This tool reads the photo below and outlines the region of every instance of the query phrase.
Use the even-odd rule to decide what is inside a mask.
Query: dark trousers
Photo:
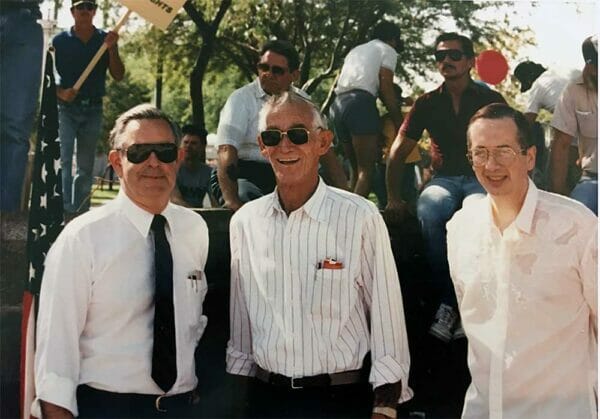
[[[253,378],[249,383],[247,399],[247,409],[245,417],[252,418],[285,418],[289,417],[304,418],[370,418],[372,409],[373,393],[370,384],[366,382],[346,385],[307,388],[303,389],[294,389],[268,384]]]
[[[159,405],[164,412],[157,410],[156,403],[157,395],[151,395],[127,393],[116,393],[94,389],[86,385],[80,385],[77,389],[77,401],[79,412],[79,418],[178,418],[197,417],[202,416],[197,407],[192,406],[195,401],[192,397],[192,392],[170,398],[163,398]]]

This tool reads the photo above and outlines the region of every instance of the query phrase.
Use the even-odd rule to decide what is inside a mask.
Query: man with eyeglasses
[[[123,78],[125,69],[119,54],[117,45],[118,35],[114,32],[106,32],[93,26],[93,21],[97,7],[96,0],[71,0],[71,11],[75,25],[54,37],[52,43],[55,53],[55,62],[58,75],[57,90],[59,117],[59,133],[61,156],[63,201],[65,214],[72,216],[88,210],[90,203],[89,197],[93,181],[92,175],[97,142],[101,134],[103,111],[102,101],[106,91],[106,74],[107,68],[113,78],[118,81]],[[107,50],[79,90],[72,88],[103,43],[107,45]],[[73,156],[76,149],[76,175],[72,176]]]
[[[444,81],[438,88],[419,97],[406,117],[390,151],[386,177],[388,200],[385,215],[391,223],[401,223],[407,211],[407,206],[401,195],[406,156],[415,148],[425,129],[430,134],[432,166],[434,176],[421,193],[417,202],[417,213],[425,245],[426,256],[431,269],[432,298],[440,303],[429,331],[432,336],[444,342],[464,336],[460,327],[456,301],[448,271],[446,252],[446,223],[463,204],[465,200],[480,197],[484,192],[474,175],[466,156],[466,132],[469,119],[480,108],[493,102],[506,102],[501,94],[472,81],[470,72],[475,60],[472,41],[467,37],[454,33],[442,33],[435,41],[435,61]]]
[[[139,105],[122,114],[111,131],[109,160],[120,179],[121,188],[116,199],[75,219],[66,226],[48,253],[42,284],[37,329],[35,370],[37,398],[32,409],[36,417],[51,418],[83,417],[112,418],[190,417],[202,412],[202,406],[192,407],[197,401],[194,353],[208,320],[202,313],[202,304],[207,291],[204,269],[208,251],[208,229],[201,216],[188,209],[169,202],[181,156],[177,146],[179,139],[177,127],[165,114],[150,105]]]
[[[255,377],[249,383],[246,417],[351,417],[396,418],[396,403],[410,399],[412,392],[408,386],[409,358],[401,291],[385,224],[374,204],[354,194],[327,186],[318,175],[319,159],[329,150],[333,135],[327,128],[319,111],[313,104],[293,91],[270,99],[260,112],[259,120],[261,133],[258,139],[261,151],[271,164],[277,181],[276,191],[246,204],[232,217],[230,229],[231,250],[230,339],[227,349],[227,371],[232,374]]]
[[[551,169],[550,190],[564,195],[569,195],[574,199],[581,202],[597,214],[598,210],[598,183],[597,179],[598,161],[598,34],[585,39],[582,45],[582,51],[585,64],[581,78],[569,84],[562,93],[555,110],[551,124],[554,129],[554,138],[551,149]],[[582,175],[575,187],[570,192],[567,183],[569,147],[572,136],[577,138]]]
[[[290,42],[282,40],[272,40],[265,43],[260,50],[260,58],[257,66],[258,78],[232,93],[221,111],[217,131],[218,167],[211,180],[211,192],[219,204],[234,211],[240,208],[243,204],[273,191],[276,184],[272,169],[260,152],[257,141],[258,131],[258,112],[271,95],[276,95],[286,91],[292,91],[308,97],[304,92],[292,85],[298,79],[300,60],[298,53]],[[345,179],[342,168],[332,149],[321,160],[330,182],[336,186],[344,187]]]
[[[462,418],[522,418],[535,419],[558,418],[597,418],[597,219],[589,209],[574,200],[537,189],[528,174],[534,166],[536,152],[525,116],[505,104],[491,104],[478,111],[471,120],[468,130],[468,153],[474,172],[488,194],[486,198],[466,203],[448,223],[448,261],[469,346],[468,362],[472,380],[464,401]]]

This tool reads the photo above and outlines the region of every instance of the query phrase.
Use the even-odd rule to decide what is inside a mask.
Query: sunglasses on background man
[[[465,56],[464,52],[456,49],[446,49],[444,50],[439,50],[435,51],[434,55],[437,62],[441,62],[447,57],[448,57],[453,61],[457,61],[461,60],[463,56]]]
[[[271,66],[265,63],[258,63],[257,66],[258,70],[262,72],[271,72],[271,74],[279,76],[284,75],[287,70],[288,69],[275,65]]]
[[[147,160],[152,152],[155,154],[158,160],[164,163],[169,163],[173,162],[177,159],[178,151],[178,146],[171,142],[169,143],[136,144],[133,144],[126,148],[119,148],[116,150],[126,152],[127,160],[132,163],[137,164],[141,163]]]

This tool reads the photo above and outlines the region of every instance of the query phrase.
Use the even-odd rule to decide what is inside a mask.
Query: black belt
[[[170,409],[198,403],[198,396],[195,391],[191,391],[174,395],[158,395],[131,393],[118,393],[101,390],[85,385],[78,386],[78,397],[92,397],[96,401],[124,405],[144,406],[153,407],[159,412],[166,412]]]
[[[59,99],[59,104],[63,105],[64,106],[91,106],[102,105],[102,98],[96,98],[98,97],[94,98],[75,98],[72,102],[68,102],[60,100]]]
[[[362,381],[362,370],[356,370],[330,374],[323,374],[306,377],[289,377],[279,374],[267,371],[257,366],[256,378],[266,383],[277,386],[286,387],[294,389],[300,389],[308,387],[323,387],[358,383]]]

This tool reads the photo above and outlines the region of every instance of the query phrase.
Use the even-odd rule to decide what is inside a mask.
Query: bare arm
[[[554,137],[550,152],[550,191],[566,195],[568,195],[568,190],[566,181],[568,168],[569,148],[571,143],[572,137],[566,133],[556,129],[554,129]]]
[[[69,410],[51,403],[40,400],[40,403],[42,414],[43,419],[69,419],[74,417],[72,413]]]
[[[345,173],[341,164],[337,158],[333,149],[334,148],[330,148],[327,153],[320,158],[320,161],[325,171],[325,174],[329,185],[345,190],[349,190],[348,183]]]
[[[402,114],[393,87],[393,78],[394,74],[393,71],[382,67],[379,72],[379,81],[380,85],[379,90],[379,94],[381,99],[388,110],[396,128],[399,129],[402,122]]]
[[[78,94],[78,90],[76,90],[73,88],[65,88],[57,87],[56,89],[58,98],[65,102],[72,102]]]
[[[417,144],[416,141],[405,136],[399,132],[391,146],[386,171],[386,186],[388,198],[388,202],[385,211],[386,219],[392,222],[398,223],[402,221],[406,208],[406,204],[403,200],[401,194],[401,187],[406,165],[405,160]]]
[[[118,34],[111,31],[106,34],[105,43],[107,44],[109,57],[109,71],[112,77],[117,81],[119,81],[123,79],[125,71],[125,67],[119,55],[117,42],[118,40]]]
[[[237,149],[230,145],[221,145],[218,149],[218,161],[217,174],[220,188],[225,202],[224,206],[235,211],[243,205],[238,195],[237,174],[238,156]]]

